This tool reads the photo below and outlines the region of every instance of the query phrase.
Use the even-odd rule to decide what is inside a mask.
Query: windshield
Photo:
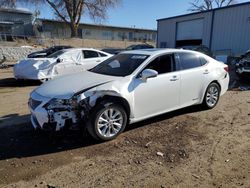
[[[132,45],[130,46],[129,46],[125,49],[128,50],[133,50],[136,46],[137,45]]]
[[[126,76],[131,74],[137,68],[149,57],[148,55],[136,54],[118,54],[106,60],[98,65],[89,71],[96,73],[114,76]]]
[[[57,58],[65,52],[64,50],[59,50],[61,51],[58,51],[54,53],[53,53],[47,57],[50,58]]]

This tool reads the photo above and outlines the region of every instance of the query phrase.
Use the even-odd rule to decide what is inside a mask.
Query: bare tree
[[[17,2],[28,4],[40,4],[45,3],[51,7],[55,14],[57,18],[63,21],[68,24],[71,30],[71,37],[75,37],[77,36],[77,32],[79,25],[81,19],[84,14],[88,14],[92,19],[106,19],[107,15],[107,12],[109,8],[113,8],[119,4],[122,0],[0,0],[0,7],[15,7]]]
[[[188,10],[194,12],[199,12],[209,10],[216,8],[218,8],[231,5],[237,3],[237,1],[235,0],[195,0],[192,2],[190,2],[191,6]]]
[[[5,7],[14,8],[16,4],[16,0],[0,0],[0,6],[1,8]]]

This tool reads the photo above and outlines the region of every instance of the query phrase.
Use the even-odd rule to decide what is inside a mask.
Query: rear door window
[[[83,50],[84,59],[94,58],[99,57],[99,54],[97,52],[89,50]]]
[[[196,56],[197,55],[190,53],[187,52],[183,53],[179,53],[178,56],[179,54],[180,66],[181,70],[185,70],[199,67],[202,65],[201,62],[200,58]]]

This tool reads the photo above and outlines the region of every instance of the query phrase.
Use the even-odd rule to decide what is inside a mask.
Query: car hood
[[[50,65],[55,62],[55,59],[51,58],[26,58],[28,59],[24,59],[18,62],[15,66],[22,67],[23,70],[25,70],[25,69],[33,67],[39,70],[41,69],[45,69],[46,68]]]
[[[47,53],[46,50],[39,50],[41,51],[37,51],[29,54],[29,55],[33,55],[41,53]]]
[[[93,88],[112,81],[119,79],[119,77],[110,76],[99,74],[93,73],[89,71],[85,71],[80,73],[69,75],[59,77],[55,79],[49,81],[43,84],[35,90],[39,95],[50,98],[67,99],[71,98],[74,94],[83,90],[85,90]]]

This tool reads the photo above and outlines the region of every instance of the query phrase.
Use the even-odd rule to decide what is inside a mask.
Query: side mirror
[[[142,71],[144,72],[141,73],[141,78],[144,82],[145,81],[149,78],[157,77],[158,73],[157,71],[150,69],[146,69]]]
[[[64,60],[59,58],[55,61],[58,63],[60,63]]]

